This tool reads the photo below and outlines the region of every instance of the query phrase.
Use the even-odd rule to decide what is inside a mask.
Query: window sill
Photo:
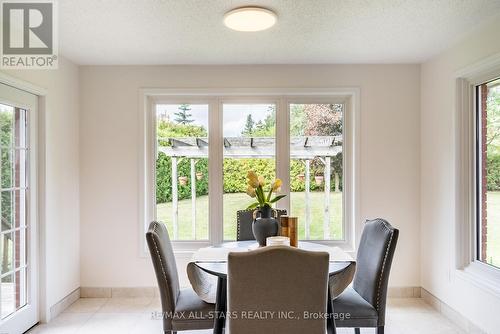
[[[495,268],[489,265],[476,261],[471,263],[463,269],[456,270],[457,277],[472,284],[481,289],[498,297],[500,297],[500,269]]]

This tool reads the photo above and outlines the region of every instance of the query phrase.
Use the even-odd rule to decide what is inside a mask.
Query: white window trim
[[[139,91],[140,106],[139,132],[143,141],[139,151],[139,226],[140,246],[139,253],[141,257],[148,257],[144,234],[148,224],[155,218],[154,197],[155,172],[148,166],[154,166],[156,157],[154,132],[155,122],[153,115],[153,105],[161,101],[172,103],[178,102],[205,103],[210,105],[209,124],[210,159],[209,164],[210,175],[209,180],[210,193],[222,194],[222,153],[222,103],[227,101],[236,102],[248,101],[255,102],[275,102],[278,110],[283,110],[287,112],[277,112],[276,120],[277,124],[276,167],[277,176],[283,178],[283,191],[289,192],[289,179],[285,177],[289,172],[289,103],[328,102],[341,102],[345,104],[344,123],[344,209],[344,240],[314,240],[314,242],[340,247],[346,251],[353,252],[355,248],[355,236],[360,236],[361,226],[355,223],[358,217],[359,199],[359,190],[360,98],[360,88],[276,89],[231,88],[209,89],[170,89],[146,88]],[[174,241],[174,249],[176,253],[191,253],[202,247],[222,243],[223,239],[222,221],[220,219],[222,211],[222,202],[209,194],[210,211],[209,216],[209,241]],[[287,197],[279,206],[289,209],[289,201]]]
[[[477,232],[476,211],[476,144],[476,106],[476,96],[475,87],[500,76],[500,53],[473,65],[463,69],[455,73],[456,89],[455,136],[455,149],[456,183],[457,187],[455,200],[456,226],[455,258],[453,263],[454,273],[457,277],[467,281],[500,297],[500,269],[494,267],[477,260],[476,236]]]

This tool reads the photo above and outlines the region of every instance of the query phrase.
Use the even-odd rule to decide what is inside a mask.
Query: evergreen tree
[[[193,122],[195,121],[191,118],[192,116],[193,115],[187,112],[191,110],[191,109],[189,105],[187,104],[183,104],[178,107],[179,111],[180,112],[174,113],[175,117],[175,121],[176,123],[185,125]]]
[[[253,119],[251,114],[248,114],[246,120],[245,126],[242,132],[242,135],[250,136],[253,134],[254,130],[255,123]]]

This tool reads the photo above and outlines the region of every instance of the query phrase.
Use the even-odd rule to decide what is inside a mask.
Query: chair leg
[[[384,334],[384,326],[381,326],[377,328],[377,334]]]
[[[360,334],[360,328],[355,328],[354,331],[355,329],[355,334]]]
[[[335,319],[335,315],[333,307],[333,301],[331,297],[330,290],[329,286],[328,285],[327,305],[327,312],[330,316],[328,320],[327,321],[327,333],[330,334],[337,334],[336,329]]]

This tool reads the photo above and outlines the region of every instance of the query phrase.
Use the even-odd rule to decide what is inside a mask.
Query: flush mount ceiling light
[[[259,7],[243,7],[234,9],[226,13],[224,17],[224,24],[229,28],[237,31],[252,32],[265,30],[273,26],[277,20],[277,15],[273,11]]]

